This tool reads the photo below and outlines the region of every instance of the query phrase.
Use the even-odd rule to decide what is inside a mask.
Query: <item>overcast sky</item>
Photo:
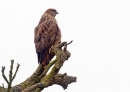
[[[73,40],[74,42],[68,46],[68,49],[72,54],[68,61],[66,61],[64,65],[60,71],[60,73],[67,73],[72,76],[77,76],[77,82],[70,85],[67,90],[63,90],[62,87],[55,85],[45,89],[45,92],[55,92],[53,91],[62,92],[71,92],[75,91],[80,92],[80,91],[85,92],[130,92],[130,4],[129,0],[63,0],[20,0],[0,0],[0,66],[6,66],[6,74],[8,75],[9,68],[11,59],[15,59],[15,67],[18,62],[20,65],[19,71],[14,81],[13,82],[13,86],[23,81],[27,78],[34,72],[38,65],[37,56],[35,52],[34,41],[34,29],[37,25],[42,15],[46,9],[51,8],[55,8],[60,13],[56,17],[57,20],[62,33],[62,41],[69,41]],[[0,74],[0,86],[3,82],[6,86],[6,84]]]

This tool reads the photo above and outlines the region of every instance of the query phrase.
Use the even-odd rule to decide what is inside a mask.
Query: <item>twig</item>
[[[71,44],[73,41],[72,39],[68,44],[67,42],[67,45]]]
[[[69,43],[65,43],[64,46],[64,50],[63,48],[64,52],[67,48],[67,45],[71,44],[73,41],[74,40],[70,41]]]
[[[17,73],[20,65],[17,63],[17,65],[15,73],[13,77],[12,78],[12,82],[16,76]]]
[[[11,62],[9,74],[9,81],[7,78],[4,73],[5,67],[6,66],[2,66],[2,70],[0,71],[2,71],[2,75],[5,81],[6,81],[8,85],[7,92],[10,92],[11,90],[12,83],[17,73],[18,69],[20,65],[18,63],[16,69],[14,76],[13,73],[13,68],[14,60],[11,60]]]
[[[12,83],[12,79],[13,71],[12,73],[13,69],[14,60],[12,58],[11,62],[9,74],[9,79],[8,88],[7,92],[11,92],[10,91]]]
[[[7,84],[9,84],[9,80],[8,82],[7,78],[4,73],[5,69],[5,66],[2,66],[2,71],[1,69],[2,75]]]

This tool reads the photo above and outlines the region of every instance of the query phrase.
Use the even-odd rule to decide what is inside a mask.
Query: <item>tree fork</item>
[[[37,92],[41,92],[45,88],[54,84],[55,84],[59,85],[63,87],[63,89],[67,89],[68,85],[74,82],[76,82],[77,77],[73,76],[68,76],[67,73],[62,74],[58,74],[59,71],[63,65],[65,61],[69,58],[71,54],[70,53],[67,49],[67,45],[68,45],[73,42],[72,41],[68,43],[67,42],[63,42],[59,44],[54,47],[51,48],[50,53],[52,56],[56,56],[56,59],[52,61],[47,65],[46,70],[45,68],[44,70],[42,65],[39,65],[35,72],[28,78],[23,82],[15,86],[11,87],[11,90],[8,92],[30,92],[32,91]],[[7,92],[8,88],[3,88],[5,87],[0,86],[0,92]],[[53,66],[52,70],[47,75],[48,70]],[[5,79],[7,79],[5,75],[4,74],[4,73],[1,74],[5,76],[4,80],[8,82],[9,81]],[[4,68],[6,67],[2,67],[2,70],[6,69]],[[14,79],[16,77],[11,77],[11,76],[9,77]],[[15,76],[17,75],[15,74],[14,74]],[[10,72],[11,74],[11,71]]]

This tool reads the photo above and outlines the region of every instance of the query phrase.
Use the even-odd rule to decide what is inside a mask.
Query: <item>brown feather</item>
[[[49,51],[51,47],[55,45],[59,42],[61,41],[61,32],[59,27],[58,26],[57,22],[55,18],[55,16],[57,13],[58,12],[54,9],[50,8],[51,9],[46,10],[44,14],[42,16],[37,27],[35,28],[34,33],[34,40],[37,56],[38,54],[38,63],[43,64],[43,67],[47,65],[48,64],[50,60]]]

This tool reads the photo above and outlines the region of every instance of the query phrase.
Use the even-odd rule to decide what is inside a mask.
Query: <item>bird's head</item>
[[[45,13],[47,13],[54,17],[57,15],[55,14],[58,14],[57,10],[52,8],[50,8],[46,10]]]

